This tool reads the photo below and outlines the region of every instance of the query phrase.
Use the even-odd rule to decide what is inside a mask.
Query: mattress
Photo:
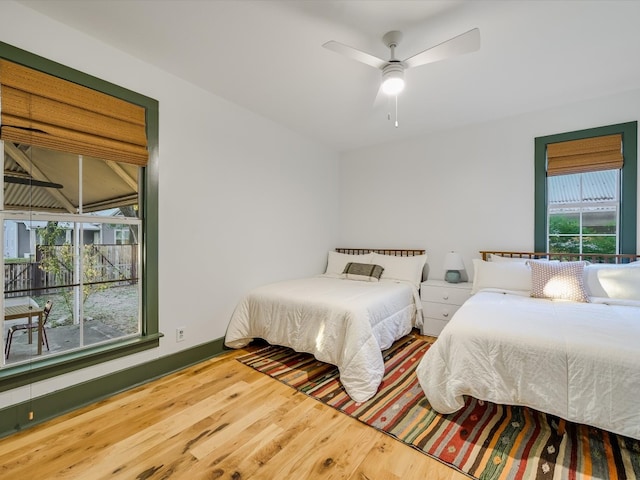
[[[384,373],[384,364],[381,351],[391,346],[392,342],[411,332],[418,311],[419,299],[417,289],[408,283],[391,281],[368,282],[351,280],[324,275],[314,277],[280,282],[259,287],[248,293],[238,304],[231,318],[225,338],[225,345],[234,348],[244,347],[255,338],[261,338],[272,344],[286,346],[298,351],[313,354],[317,359],[338,366],[340,379],[346,391],[353,400],[361,402],[369,399],[376,393]]]
[[[555,301],[495,292],[479,291],[458,310],[435,343],[426,353],[417,369],[418,378],[428,400],[437,411],[447,414],[462,409],[465,395],[500,404],[523,405],[572,421],[602,428],[612,432],[640,439],[640,410],[636,401],[640,394],[640,307],[635,306]]]

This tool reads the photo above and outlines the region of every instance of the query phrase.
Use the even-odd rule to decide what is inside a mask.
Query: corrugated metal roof
[[[27,209],[56,212],[77,213],[80,191],[78,184],[79,171],[77,155],[70,154],[5,142],[4,169],[6,175],[57,183],[63,186],[59,189],[4,182],[4,203],[6,209],[22,210]],[[85,156],[83,160],[83,211],[87,213],[117,207],[137,204],[137,196],[138,166],[106,161]]]
[[[51,195],[47,188],[31,188],[27,185],[11,184],[5,182],[4,199],[6,209],[21,209],[30,204],[34,210],[61,210],[56,200]]]
[[[592,202],[600,202],[617,200],[617,194],[618,170],[607,170],[582,174],[582,191],[581,193],[580,174],[562,175],[549,177],[548,200],[550,204],[576,203],[581,201]]]

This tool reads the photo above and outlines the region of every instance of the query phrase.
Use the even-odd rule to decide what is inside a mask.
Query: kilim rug
[[[350,399],[341,384],[337,367],[317,361],[313,356],[282,347],[270,346],[238,358],[241,362],[290,386],[474,478],[481,479],[577,479],[586,478],[609,479],[640,479],[640,441],[617,435],[595,428],[573,423],[524,407],[499,405],[468,398],[465,407],[454,414],[442,415],[433,410],[426,399],[415,375],[415,368],[431,344],[421,338],[410,335],[399,340],[389,349],[383,352],[386,370],[379,392],[369,401],[357,403]]]

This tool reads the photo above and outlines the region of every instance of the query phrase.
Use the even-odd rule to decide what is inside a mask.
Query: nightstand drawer
[[[442,303],[422,302],[423,312],[423,316],[426,322],[426,317],[443,321],[448,321],[458,309],[459,305],[446,304]]]
[[[451,304],[461,306],[469,297],[470,289],[439,287],[431,287],[423,285],[421,292],[421,300],[425,302],[433,302]]]
[[[439,319],[429,318],[425,316],[423,321],[423,325],[421,331],[422,334],[436,337],[439,336],[444,327],[447,325],[448,321]]]

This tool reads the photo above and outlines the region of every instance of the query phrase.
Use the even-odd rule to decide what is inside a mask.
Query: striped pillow
[[[584,286],[583,276],[584,268],[588,263],[583,261],[567,262],[558,262],[538,261],[532,260],[528,262],[531,267],[532,273],[532,297],[553,299],[570,300],[580,302],[589,302],[589,298]]]
[[[347,279],[367,281],[373,281],[378,282],[384,269],[382,266],[374,264],[366,264],[350,262],[345,267],[343,273]]]

